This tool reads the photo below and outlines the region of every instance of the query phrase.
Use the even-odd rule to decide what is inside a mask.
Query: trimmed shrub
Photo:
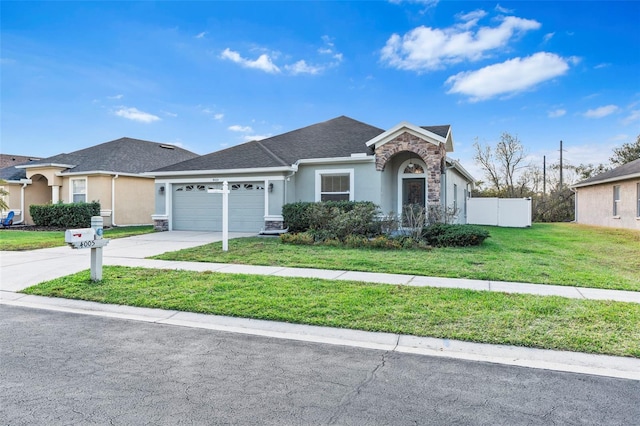
[[[36,205],[31,205],[29,208],[32,219],[37,226],[45,226],[65,228],[85,228],[91,226],[91,216],[100,216],[100,203],[95,201],[90,203],[79,203]]]
[[[479,245],[483,243],[485,239],[490,237],[489,231],[474,225],[447,224],[437,223],[423,228],[422,236],[425,242],[432,246],[441,247],[449,247],[472,246]]]
[[[378,208],[374,203],[366,201],[328,201],[324,202],[298,202],[285,204],[282,209],[282,213],[285,224],[289,231],[293,233],[304,232],[310,229],[321,230],[326,230],[333,226],[329,223],[339,215],[350,212],[356,211],[342,226],[347,228],[350,227],[363,228],[357,224],[363,220],[362,215],[369,211],[376,212],[371,217],[372,224],[377,214]],[[341,231],[328,238],[337,238],[339,233],[346,236],[346,231],[341,229]]]
[[[297,202],[295,203],[288,203],[283,206],[282,210],[285,226],[293,233],[304,232],[308,230],[310,225],[309,222],[308,209],[315,203],[309,202]]]

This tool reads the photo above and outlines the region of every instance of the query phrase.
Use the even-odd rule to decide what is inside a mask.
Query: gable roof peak
[[[406,121],[402,121],[388,130],[368,141],[366,145],[373,148],[378,147],[394,139],[401,134],[407,132],[411,133],[432,143],[436,144],[443,143],[447,152],[451,152],[454,150],[453,145],[453,138],[451,132],[450,125],[434,126],[418,126]]]

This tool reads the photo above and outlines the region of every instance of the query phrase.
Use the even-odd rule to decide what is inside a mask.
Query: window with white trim
[[[353,169],[342,169],[338,170],[316,170],[316,201],[354,201],[353,189],[354,177]]]
[[[86,177],[81,179],[71,179],[71,199],[73,203],[86,202],[87,200],[87,181]]]
[[[620,200],[620,185],[614,185],[613,188],[613,216],[619,216],[619,212],[620,212],[619,208]]]
[[[453,210],[455,215],[457,215],[458,211],[458,188],[457,184],[454,184],[453,187],[453,198],[454,196],[453,203]]]
[[[640,183],[637,183],[637,204],[637,211],[636,215],[639,219],[640,217]]]

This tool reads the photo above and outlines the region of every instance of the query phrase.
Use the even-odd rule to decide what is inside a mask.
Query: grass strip
[[[269,320],[324,326],[463,340],[467,341],[634,357],[640,357],[640,304],[486,292],[456,289],[423,288],[315,279],[165,270],[108,266],[104,269],[101,283],[91,283],[88,271],[46,282],[22,291],[28,294],[94,301],[98,302]]]
[[[247,238],[231,240],[228,252],[222,252],[220,242],[184,250],[162,254],[153,258],[167,260],[248,264],[391,273],[441,277],[520,282],[625,290],[640,291],[640,232],[636,231],[583,226],[574,224],[535,224],[530,228],[509,228],[487,227],[492,235],[482,246],[459,248],[435,248],[429,251],[419,250],[394,250],[352,249],[340,247],[288,245],[280,243],[279,238]]]

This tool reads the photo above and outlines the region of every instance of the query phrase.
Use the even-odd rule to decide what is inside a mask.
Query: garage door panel
[[[191,230],[222,231],[222,194],[210,194],[206,190],[214,187],[198,184],[189,184],[185,185],[174,185],[173,196],[173,230]],[[264,185],[260,182],[245,182],[230,184],[229,203],[229,230],[236,232],[259,232],[264,225]]]

